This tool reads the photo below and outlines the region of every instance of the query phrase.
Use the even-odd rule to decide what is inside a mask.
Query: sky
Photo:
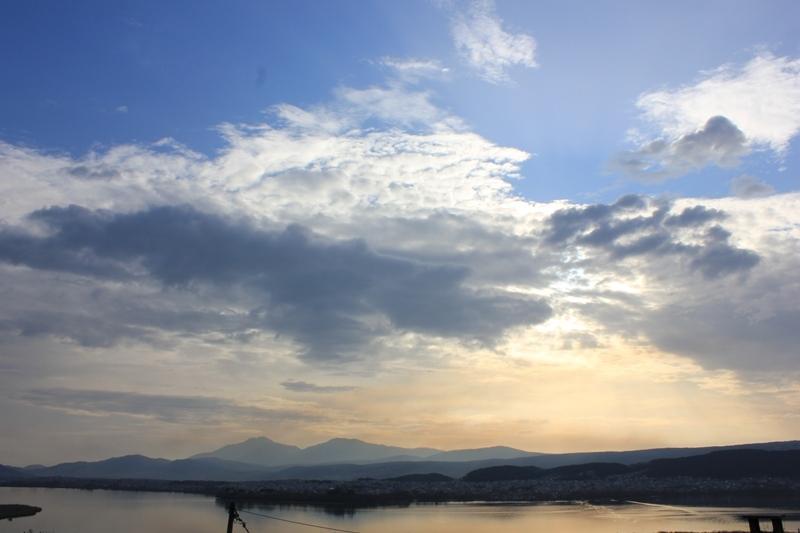
[[[394,445],[457,448],[503,445],[544,452],[710,445],[800,438],[800,41],[796,29],[800,4],[791,1],[599,2],[480,0],[201,2],[10,2],[0,5],[0,422],[0,463],[17,465],[99,459],[131,452],[175,459],[262,434],[286,444],[309,445],[337,436]]]

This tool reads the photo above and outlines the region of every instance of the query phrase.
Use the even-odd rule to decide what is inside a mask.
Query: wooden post
[[[760,533],[761,531],[759,520],[757,517],[747,517],[750,530],[750,533]]]
[[[775,517],[771,519],[772,525],[772,531],[775,533],[784,533],[783,523],[781,518]]]
[[[227,533],[233,533],[233,528],[234,518],[236,514],[236,509],[235,505],[232,501],[228,507],[228,516],[227,529]]]

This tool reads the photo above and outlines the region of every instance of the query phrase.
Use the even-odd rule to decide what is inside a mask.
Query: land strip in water
[[[363,479],[348,481],[320,480],[294,480],[239,482],[150,480],[144,479],[28,478],[0,482],[4,486],[167,492],[202,494],[233,501],[276,504],[342,505],[355,507],[383,505],[404,505],[412,503],[465,502],[606,501],[637,501],[748,506],[795,506],[800,494],[800,480],[766,477],[729,480],[689,477],[648,478],[644,476],[622,475],[592,480],[565,480],[539,479],[503,481],[427,480],[387,480]]]

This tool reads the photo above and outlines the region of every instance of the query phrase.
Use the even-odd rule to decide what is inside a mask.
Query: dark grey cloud
[[[139,298],[122,290],[100,296],[94,294],[80,303],[82,308],[72,309],[68,305],[58,309],[44,310],[14,309],[7,318],[0,318],[0,333],[7,332],[26,337],[49,336],[70,340],[82,346],[96,348],[108,348],[130,338],[162,349],[170,343],[158,332],[168,331],[186,335],[200,335],[212,332],[225,338],[246,341],[253,330],[263,326],[252,313],[233,314],[228,312],[192,309],[190,303],[170,309],[170,303],[165,297],[149,304],[142,303]]]
[[[370,242],[380,247],[385,246],[387,254],[396,254],[398,250],[402,251],[403,257],[424,263],[467,266],[469,270],[469,282],[491,285],[523,284],[541,286],[547,277],[543,274],[544,259],[534,254],[538,241],[534,236],[517,234],[490,226],[472,217],[453,212],[435,212],[422,217],[388,217],[375,220],[374,218],[359,225],[360,233]]]
[[[730,183],[730,190],[733,195],[743,198],[752,198],[768,196],[775,193],[775,189],[767,183],[752,176],[746,175],[740,175],[732,179]]]
[[[726,215],[722,211],[715,209],[711,209],[701,205],[686,208],[679,214],[667,217],[664,221],[664,225],[668,226],[683,227],[695,227],[712,221],[724,219]]]
[[[50,408],[99,414],[123,414],[149,417],[168,422],[181,423],[204,423],[230,418],[264,420],[315,420],[319,418],[296,410],[282,409],[270,409],[245,405],[227,399],[214,397],[147,394],[106,390],[67,389],[63,388],[44,388],[26,391],[20,395],[20,399],[31,404]]]
[[[798,350],[800,343],[800,310],[785,310],[765,316],[757,316],[741,312],[730,300],[711,297],[704,301],[693,303],[671,303],[640,317],[642,330],[655,345],[663,350],[688,356],[711,368],[732,368],[750,372],[784,370],[796,370],[800,357]]]
[[[546,242],[550,244],[560,244],[569,240],[579,233],[583,233],[589,225],[607,223],[614,215],[630,211],[637,211],[646,207],[650,203],[648,198],[636,195],[627,195],[622,197],[613,204],[609,205],[601,204],[596,204],[583,207],[575,207],[558,210],[550,216],[545,237]],[[598,234],[597,239],[603,240]]]
[[[724,116],[715,116],[710,118],[700,130],[683,136],[673,141],[658,139],[647,144],[636,150],[624,152],[616,157],[611,164],[612,170],[618,170],[633,178],[645,181],[657,181],[678,176],[713,164],[722,167],[733,167],[739,164],[740,159],[750,151],[745,136],[737,126]]]
[[[67,173],[71,176],[81,179],[88,180],[106,181],[120,177],[119,171],[104,165],[80,165],[74,165],[67,169]]]
[[[319,385],[300,380],[288,380],[281,383],[281,386],[288,390],[293,392],[310,393],[323,393],[321,394],[343,392],[355,390],[356,387],[348,386],[327,386]]]
[[[715,225],[707,231],[706,245],[699,247],[694,247],[690,249],[693,255],[690,262],[690,267],[699,270],[707,278],[715,278],[729,274],[746,271],[756,266],[761,259],[756,253],[749,250],[737,248],[727,244],[730,233]]]
[[[612,260],[641,256],[672,256],[684,259],[689,268],[700,272],[708,279],[738,272],[746,272],[759,263],[759,256],[754,252],[736,247],[729,243],[730,234],[721,227],[709,225],[726,217],[724,212],[699,205],[683,209],[680,213],[671,214],[672,205],[665,201],[657,201],[644,197],[625,196],[613,204],[600,204],[563,209],[552,214],[547,221],[544,233],[544,242],[558,250],[567,245],[577,245],[603,252]],[[681,234],[686,231],[702,234],[698,243],[696,238],[690,245],[683,241]]]
[[[134,338],[144,341],[150,339],[152,333],[138,325],[110,320],[102,316],[92,315],[85,312],[39,311],[19,313],[12,318],[0,319],[0,332],[12,332],[27,337],[33,337],[45,335],[69,339],[83,346],[98,348],[107,348],[113,346],[123,339],[128,338]]]
[[[252,306],[246,324],[289,335],[304,347],[304,357],[316,361],[358,356],[371,340],[398,329],[489,343],[500,337],[508,328],[542,322],[551,316],[551,308],[541,300],[503,291],[475,290],[466,284],[470,269],[453,264],[433,264],[376,253],[362,241],[328,241],[295,224],[277,232],[263,231],[246,222],[229,220],[188,207],[160,207],[134,213],[118,214],[72,206],[41,209],[28,217],[46,231],[40,235],[13,229],[0,230],[0,261],[41,269],[129,282],[139,279],[154,279],[171,289],[200,290],[205,286],[245,288],[260,304]],[[102,339],[89,339],[88,343],[102,345]]]

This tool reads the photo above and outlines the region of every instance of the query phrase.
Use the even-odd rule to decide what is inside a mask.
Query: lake
[[[653,533],[661,531],[697,531],[746,530],[746,524],[736,518],[737,514],[756,511],[771,512],[764,509],[652,505],[648,504],[596,505],[581,503],[507,504],[455,503],[435,505],[431,504],[363,509],[347,512],[337,512],[320,508],[291,506],[254,506],[241,509],[291,520],[306,522],[365,533],[467,533],[490,532],[509,533],[536,532],[559,533]],[[227,511],[214,498],[188,494],[65,489],[0,487],[0,503],[18,503],[41,507],[43,511],[36,516],[0,522],[0,532],[95,533],[137,533],[162,531],[176,533],[225,533]],[[290,533],[314,532],[320,530],[241,513],[251,532]],[[800,531],[800,520],[785,521],[787,531]],[[775,510],[771,513],[796,515],[797,511]],[[238,524],[233,531],[245,531]]]

